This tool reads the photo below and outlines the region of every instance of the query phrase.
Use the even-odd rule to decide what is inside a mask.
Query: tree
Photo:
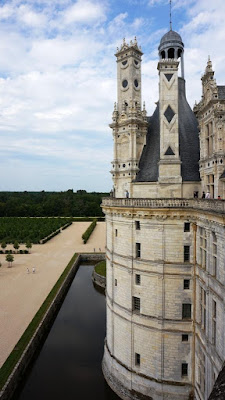
[[[8,267],[12,267],[12,263],[14,260],[14,256],[11,254],[7,254],[6,256],[6,260],[9,264]]]
[[[1,246],[3,250],[7,247],[7,245],[5,241],[2,241]]]
[[[18,242],[19,241],[15,241],[13,246],[15,250],[18,250],[20,246]]]
[[[29,253],[29,249],[33,248],[32,247],[32,243],[29,241],[26,242],[26,247],[28,250]]]

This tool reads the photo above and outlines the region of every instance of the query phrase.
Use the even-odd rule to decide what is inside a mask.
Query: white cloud
[[[74,4],[72,5],[63,12],[63,19],[66,24],[79,23],[87,23],[89,24],[94,22],[98,22],[98,23],[105,19],[105,8],[100,2],[85,0],[79,0]]]

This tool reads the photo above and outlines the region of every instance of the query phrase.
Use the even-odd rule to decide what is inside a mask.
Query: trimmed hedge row
[[[86,244],[88,240],[96,226],[97,222],[97,219],[94,219],[92,223],[91,223],[87,229],[83,234],[82,237],[84,244]]]
[[[19,340],[0,370],[0,390],[1,390],[14,368],[35,332],[48,309],[54,299],[71,269],[78,255],[75,253],[64,270],[56,283],[37,312],[25,331]]]
[[[29,254],[29,251],[25,249],[23,250],[0,250],[0,254]]]
[[[61,230],[59,228],[58,230],[54,232],[39,242],[42,244],[44,244],[54,237],[59,234]]]

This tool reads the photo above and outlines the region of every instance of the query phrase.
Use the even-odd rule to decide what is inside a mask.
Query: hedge
[[[82,237],[84,244],[86,244],[88,240],[96,226],[97,222],[97,219],[94,219],[92,223],[91,223],[87,229],[83,234]]]

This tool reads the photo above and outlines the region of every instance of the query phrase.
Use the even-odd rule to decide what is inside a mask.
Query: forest
[[[57,216],[74,217],[101,217],[103,214],[100,205],[103,197],[109,196],[109,193],[93,192],[89,193],[84,190],[78,190],[75,192],[71,189],[64,192],[47,192],[43,191],[39,192],[0,192],[0,217],[53,217]]]

